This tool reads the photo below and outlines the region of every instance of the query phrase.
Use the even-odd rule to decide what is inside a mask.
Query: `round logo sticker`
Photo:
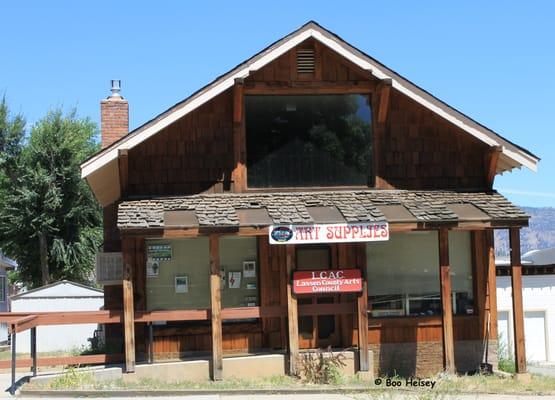
[[[290,240],[293,236],[293,232],[289,227],[283,226],[279,226],[281,227],[276,227],[272,230],[271,235],[272,239],[277,242],[286,242]]]

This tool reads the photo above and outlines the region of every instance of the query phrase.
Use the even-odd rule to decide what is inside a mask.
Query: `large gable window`
[[[248,187],[255,188],[329,186],[364,186],[371,185],[371,112],[368,95],[346,94],[344,95],[251,95],[245,97],[246,107],[247,160],[248,176]]]

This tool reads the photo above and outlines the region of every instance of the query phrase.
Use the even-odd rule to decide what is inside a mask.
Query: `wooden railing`
[[[20,367],[31,367],[33,376],[37,375],[37,366],[43,366],[97,364],[104,364],[121,362],[125,356],[121,354],[100,354],[38,358],[36,350],[37,327],[44,326],[75,324],[122,324],[124,319],[122,310],[101,310],[97,311],[36,312],[24,313],[0,313],[0,322],[8,325],[12,343],[12,359],[0,361],[0,369],[11,367],[12,377],[12,391],[15,391],[15,368]],[[149,327],[148,360],[153,363],[153,322],[164,321],[207,321],[211,319],[211,309],[187,310],[135,311],[134,316],[135,323],[146,323]],[[221,310],[222,320],[236,320],[262,318],[287,318],[287,306],[260,306],[251,307],[225,308]],[[354,303],[310,304],[298,306],[298,315],[303,316],[308,315],[349,314],[357,312]],[[16,346],[17,334],[29,330],[31,331],[31,358],[17,359],[16,352]]]

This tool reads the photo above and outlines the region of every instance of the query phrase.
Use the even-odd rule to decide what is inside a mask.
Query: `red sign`
[[[330,270],[308,271],[295,271],[293,274],[293,292],[297,294],[340,293],[355,292],[360,292],[362,289],[362,282],[361,271],[358,269],[346,269],[342,270]]]

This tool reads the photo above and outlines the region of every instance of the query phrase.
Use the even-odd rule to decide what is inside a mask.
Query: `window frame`
[[[470,259],[471,263],[470,267],[470,271],[472,275],[472,283],[471,288],[473,304],[473,313],[469,314],[453,313],[453,317],[456,318],[478,317],[479,313],[478,306],[476,303],[477,299],[477,273],[476,260],[474,252],[474,248],[473,231],[466,231],[462,231],[470,233],[470,253],[471,251]],[[369,291],[367,295],[368,309],[368,316],[369,320],[396,319],[408,320],[413,319],[421,319],[423,320],[432,318],[441,318],[441,314],[425,315],[393,315],[373,316],[371,306],[371,295]],[[434,229],[418,229],[411,232],[438,232]],[[401,295],[401,301],[403,302],[407,299],[407,294],[399,294],[395,293],[390,296]],[[451,294],[452,304],[455,300],[456,292],[452,290]],[[437,294],[441,297],[441,288],[439,285]],[[436,295],[435,291],[432,295]]]
[[[377,129],[376,114],[375,90],[343,85],[332,85],[334,86],[316,87],[312,86],[308,87],[299,87],[287,88],[277,87],[275,88],[267,87],[263,89],[245,87],[242,100],[242,107],[243,111],[241,128],[243,137],[244,165],[245,176],[244,181],[244,192],[258,193],[273,192],[277,190],[287,192],[293,192],[311,190],[327,191],[344,190],[356,190],[373,189],[377,188],[377,173],[376,168],[378,164],[376,160],[377,154],[375,135]],[[263,188],[249,186],[248,181],[248,161],[246,121],[246,96],[304,96],[327,95],[359,95],[367,97],[371,112],[370,130],[371,160],[368,162],[372,172],[368,177],[366,185],[315,186],[290,186]]]

